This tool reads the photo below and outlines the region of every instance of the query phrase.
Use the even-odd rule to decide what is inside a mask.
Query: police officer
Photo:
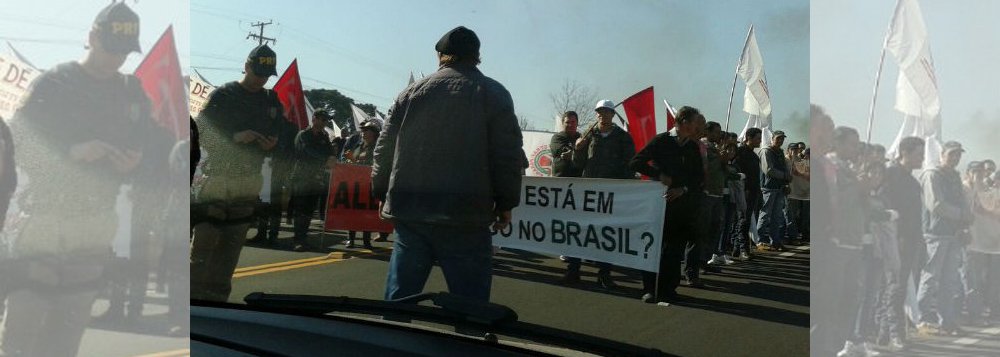
[[[90,320],[93,303],[101,287],[117,226],[115,203],[121,185],[130,181],[145,156],[146,136],[151,125],[150,104],[137,77],[118,72],[130,52],[139,52],[139,17],[123,3],[113,3],[99,12],[89,33],[87,54],[83,60],[56,65],[35,80],[10,124],[17,151],[15,155],[21,171],[30,183],[15,199],[22,214],[31,217],[15,228],[19,231],[11,247],[18,271],[10,272],[17,281],[8,298],[1,345],[2,353],[17,356],[68,356],[77,354],[83,333]]]
[[[244,66],[245,76],[239,81],[229,82],[214,91],[199,116],[198,123],[201,130],[201,144],[206,152],[204,172],[206,177],[196,189],[191,213],[205,217],[205,221],[194,226],[191,256],[191,298],[214,301],[227,301],[231,288],[231,277],[234,271],[251,222],[262,184],[261,168],[265,156],[276,147],[279,123],[284,121],[283,109],[275,92],[264,88],[270,76],[276,75],[276,53],[266,45],[261,45],[251,51]]]

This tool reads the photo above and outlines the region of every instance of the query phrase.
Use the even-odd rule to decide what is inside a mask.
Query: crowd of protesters
[[[625,179],[638,179],[642,174],[669,187],[665,198],[670,201],[665,218],[665,240],[659,277],[665,280],[658,283],[656,273],[644,273],[644,302],[668,302],[677,298],[675,289],[683,275],[688,286],[701,287],[700,273],[719,273],[722,266],[748,260],[758,251],[785,251],[786,240],[798,245],[809,240],[809,152],[804,143],[792,143],[784,150],[785,132],[775,131],[768,147],[761,147],[763,132],[758,128],[749,128],[740,143],[736,133],[724,132],[718,122],[708,122],[696,108],[684,107],[678,111],[676,132],[660,134],[637,153],[630,134],[613,123],[615,103],[603,99],[594,107],[598,121],[581,133],[579,129],[579,114],[570,110],[562,115],[563,130],[553,135],[549,147],[553,157],[553,176]],[[563,282],[570,285],[580,282],[580,258],[562,257],[568,263]],[[603,288],[613,290],[616,286],[610,274],[612,266],[605,262],[595,262],[598,268],[597,282]]]
[[[812,314],[820,339],[814,339],[813,350],[816,355],[876,356],[875,345],[881,345],[892,351],[902,350],[915,340],[938,336],[962,336],[967,334],[963,327],[983,327],[995,324],[1000,316],[1000,212],[1000,188],[997,184],[996,164],[991,160],[969,161],[961,173],[958,167],[966,150],[957,140],[944,142],[940,153],[927,152],[925,138],[902,137],[888,157],[884,145],[861,142],[856,128],[834,126],[833,119],[815,105],[812,109],[813,141],[826,143],[814,161],[823,174],[815,185],[818,235],[814,246],[816,261],[812,269],[813,293]],[[925,165],[925,158],[936,159],[937,164]]]

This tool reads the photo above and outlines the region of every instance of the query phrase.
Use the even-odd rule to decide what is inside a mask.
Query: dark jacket
[[[759,196],[761,190],[760,181],[761,171],[760,158],[749,145],[740,145],[737,149],[735,163],[741,173],[745,173],[745,187],[747,192],[756,195],[752,197]]]
[[[328,135],[324,130],[317,134],[310,129],[306,128],[298,132],[294,139],[295,157],[295,163],[293,176],[293,181],[299,184],[299,188],[312,189],[323,188],[326,176],[326,163],[331,154],[331,148],[329,142]]]
[[[650,140],[644,148],[632,158],[629,164],[630,169],[657,180],[659,180],[661,173],[670,177],[672,182],[669,188],[686,188],[689,194],[683,194],[680,198],[684,200],[697,197],[703,189],[705,180],[703,160],[697,141],[687,141],[683,146],[678,143],[677,138],[666,133],[662,133]]]
[[[549,147],[553,158],[553,177],[581,177],[583,169],[577,166],[572,158],[568,160],[561,159],[562,153],[569,152],[572,154],[574,151],[576,140],[582,135],[577,132],[572,135],[568,134],[564,131],[553,134]]]
[[[265,136],[279,136],[282,124],[285,120],[283,114],[283,107],[274,91],[264,89],[254,93],[249,92],[236,81],[227,83],[213,91],[199,117],[198,121],[201,131],[201,144],[206,152],[205,175],[210,176],[242,176],[259,174],[264,158],[269,154],[254,144],[238,144],[232,139],[235,133],[246,130],[253,130]]]
[[[895,163],[886,168],[884,183],[882,187],[882,196],[886,201],[888,208],[899,212],[898,229],[898,236],[900,241],[918,239],[922,239],[922,219],[923,203],[921,197],[922,192],[920,184],[908,169],[903,168],[899,164]]]
[[[500,83],[486,76],[473,66],[456,65],[443,68],[406,88],[395,100],[375,148],[373,171],[373,193],[384,200],[382,215],[397,220],[434,224],[483,227],[494,220],[494,212],[510,210],[519,204],[524,158],[521,133],[510,94]]]
[[[613,126],[607,137],[603,137],[596,129],[591,137],[589,145],[583,150],[576,150],[574,160],[577,166],[583,168],[582,177],[590,178],[635,179],[634,171],[628,167],[629,160],[635,155],[635,147],[630,135],[618,126]]]

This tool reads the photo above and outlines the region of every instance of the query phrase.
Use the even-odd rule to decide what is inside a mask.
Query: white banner
[[[197,117],[206,104],[210,93],[216,88],[207,81],[195,70],[190,76],[189,91],[189,110],[192,117],[197,118]]]
[[[552,132],[532,131],[522,131],[523,141],[523,150],[528,160],[529,166],[525,171],[525,176],[552,176],[553,161],[551,152],[549,147],[553,133]]]
[[[14,56],[0,53],[0,116],[7,120],[13,117],[14,113],[20,104],[22,97],[26,95],[31,82],[42,72],[33,67]]]
[[[634,180],[534,177],[523,177],[520,205],[512,211],[512,223],[508,228],[493,235],[493,245],[546,254],[570,256],[653,272],[658,272],[662,238],[663,220],[666,206],[664,186],[657,182]]]

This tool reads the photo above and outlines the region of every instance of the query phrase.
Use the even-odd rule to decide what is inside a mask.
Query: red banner
[[[283,105],[285,118],[299,128],[303,129],[309,126],[310,120],[307,116],[305,105],[304,95],[297,65],[297,59],[295,59],[281,76],[272,89],[277,93],[279,100]]]
[[[653,87],[649,87],[624,100],[622,104],[628,120],[628,130],[634,142],[637,152],[644,148],[647,142],[651,140],[656,134],[655,113],[654,94]]]
[[[144,90],[151,101],[153,118],[162,127],[170,131],[179,139],[187,137],[189,133],[189,118],[184,118],[188,112],[188,102],[179,63],[171,25],[165,31],[135,71],[135,76],[140,79]]]
[[[392,223],[379,217],[379,203],[371,193],[371,167],[358,165],[338,164],[332,172],[328,197],[324,230],[346,230],[364,232],[393,232]]]

